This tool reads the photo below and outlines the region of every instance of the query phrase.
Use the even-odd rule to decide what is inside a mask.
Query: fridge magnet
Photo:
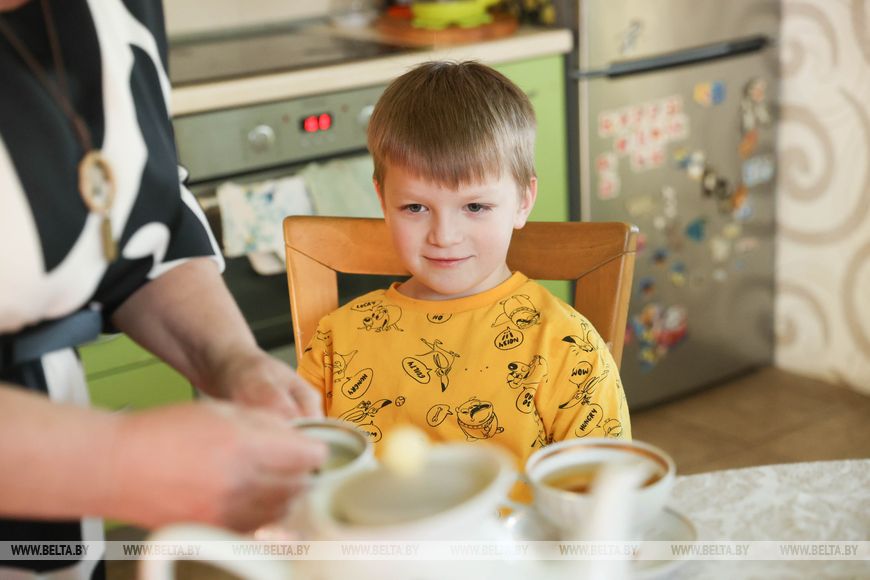
[[[689,177],[694,180],[699,181],[703,178],[706,168],[706,157],[703,151],[694,151],[689,156],[686,166],[686,170]]]
[[[645,234],[641,232],[637,237],[637,250],[636,248],[637,254],[641,252],[646,248],[647,242],[647,238]]]
[[[681,95],[672,95],[672,96],[665,98],[663,102],[665,114],[669,116],[677,115],[683,111],[683,99]]]
[[[732,222],[725,225],[722,229],[722,234],[726,239],[733,240],[739,237],[742,232],[742,224]]]
[[[667,249],[663,248],[658,248],[653,252],[652,257],[652,263],[658,266],[663,266],[667,261],[668,257],[668,253]]]
[[[730,199],[731,211],[736,212],[748,202],[748,188],[744,184],[740,184],[732,194]]]
[[[695,219],[686,226],[685,231],[685,236],[696,242],[700,242],[704,240],[706,236],[706,225],[707,221],[706,218],[701,217]]]
[[[663,116],[664,108],[664,103],[660,101],[653,101],[645,104],[645,118],[649,121],[654,122],[658,120]]]
[[[639,293],[642,297],[647,298],[651,297],[654,293],[655,289],[655,281],[653,277],[646,276],[641,278],[638,282],[638,289]]]
[[[620,135],[614,140],[613,147],[614,151],[620,156],[625,156],[629,154],[630,148],[630,140],[628,135]]]
[[[610,138],[615,134],[618,121],[618,114],[613,111],[602,111],[598,117],[598,136],[602,138]]]
[[[744,184],[748,187],[753,187],[771,181],[775,172],[775,162],[772,155],[760,155],[747,159],[742,166],[742,176]]]
[[[660,167],[664,164],[666,155],[663,146],[654,144],[650,148],[648,155],[648,168],[656,168]]]
[[[743,94],[740,105],[741,117],[741,128],[743,133],[771,124],[771,116],[769,106],[767,102],[767,85],[765,80],[757,77],[748,81],[744,88]]]
[[[685,148],[681,147],[674,150],[673,154],[673,158],[676,168],[684,171],[687,170],[689,162],[689,151]]]
[[[660,231],[664,230],[667,226],[668,222],[666,218],[662,215],[658,215],[653,218],[652,223],[655,229]]]
[[[680,261],[672,263],[670,270],[670,279],[672,284],[677,287],[683,287],[686,283],[686,271],[685,264]]]
[[[752,130],[743,133],[738,148],[738,153],[742,159],[746,159],[754,153],[758,142],[758,130]]]
[[[741,259],[736,259],[733,264],[733,267],[735,271],[740,272],[744,270],[746,266],[745,261]]]
[[[638,359],[643,370],[650,370],[672,349],[687,337],[687,309],[682,306],[670,306],[666,308],[656,303],[646,305],[638,314],[632,316],[631,323],[633,336],[639,345]]]
[[[725,262],[731,254],[731,243],[725,238],[718,236],[714,236],[710,241],[710,250],[713,261],[718,263]]]
[[[728,198],[728,181],[711,168],[706,168],[701,181],[702,192],[705,196],[720,200]]]
[[[684,114],[680,113],[668,118],[666,125],[666,130],[669,140],[673,141],[687,139],[689,132],[689,118]]]
[[[618,160],[615,154],[611,152],[606,152],[598,155],[596,159],[596,169],[598,173],[609,172],[614,172],[618,170]]]
[[[698,83],[694,86],[693,95],[694,101],[703,106],[708,107],[718,105],[724,101],[726,92],[724,83],[719,81]]]
[[[651,160],[647,151],[645,150],[635,150],[631,153],[630,162],[631,171],[636,173],[645,171],[651,167]]]
[[[625,201],[625,205],[626,209],[630,216],[637,218],[651,213],[655,206],[655,202],[652,196],[647,194],[631,197]]]
[[[753,212],[751,202],[748,196],[746,196],[743,203],[737,208],[733,210],[732,217],[735,219],[741,221],[747,221],[751,219]]]
[[[598,174],[598,183],[597,192],[599,199],[604,200],[612,199],[618,196],[620,192],[620,180],[618,176],[615,172],[606,172]]]

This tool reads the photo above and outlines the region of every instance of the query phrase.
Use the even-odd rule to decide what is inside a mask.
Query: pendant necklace
[[[83,202],[90,212],[102,216],[101,233],[103,253],[106,261],[110,263],[117,259],[118,249],[112,231],[110,212],[115,198],[116,186],[115,178],[110,164],[100,150],[93,147],[90,131],[82,118],[75,110],[71,103],[60,46],[48,0],[40,0],[53,60],[57,73],[57,83],[52,83],[46,71],[13,31],[4,19],[0,15],[0,31],[31,71],[46,89],[69,120],[75,135],[85,153],[78,165],[78,189]]]

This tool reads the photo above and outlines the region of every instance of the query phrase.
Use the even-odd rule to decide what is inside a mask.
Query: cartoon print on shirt
[[[498,419],[491,401],[482,401],[476,397],[472,397],[456,408],[457,423],[466,436],[466,441],[472,441],[491,438],[495,435],[504,431],[503,427],[498,427]]]
[[[430,426],[435,427],[439,425],[449,416],[453,414],[448,405],[444,404],[435,404],[427,411],[427,422]]]
[[[455,361],[460,355],[444,348],[440,339],[435,339],[432,343],[421,337],[420,341],[430,348],[428,352],[411,357],[405,357],[402,361],[402,367],[406,374],[421,384],[427,384],[430,380],[432,370],[439,378],[442,393],[449,387],[449,375]],[[431,363],[432,367],[426,364],[420,357]]]
[[[334,381],[336,379],[344,379],[350,363],[358,351],[354,350],[348,354],[341,354],[336,352],[324,351],[323,358],[323,364],[325,369],[331,369]]]
[[[427,319],[430,323],[437,324],[442,324],[448,321],[452,318],[452,313],[427,313]]]
[[[571,345],[571,351],[575,354],[580,354],[581,352],[590,353],[596,350],[596,341],[594,329],[590,323],[581,320],[582,336],[574,335],[570,335],[563,337],[563,341]]]
[[[379,441],[381,434],[380,429],[374,424],[373,419],[375,415],[383,408],[393,403],[388,399],[381,399],[373,403],[368,400],[361,401],[354,407],[343,413],[339,417],[340,419],[355,423],[362,427],[366,430],[373,441]],[[372,420],[366,423],[361,422],[371,418]]]
[[[597,375],[592,375],[593,366],[588,362],[582,360],[572,369],[569,381],[577,387],[571,398],[559,406],[560,409],[566,409],[581,405],[580,421],[574,431],[574,435],[578,437],[586,437],[600,427],[604,432],[604,436],[611,437],[620,437],[622,433],[622,426],[620,421],[612,418],[604,419],[604,409],[598,403],[592,403],[592,397],[598,384],[609,375],[610,370],[603,370]]]
[[[384,304],[379,300],[369,300],[352,306],[351,310],[363,313],[370,313],[362,319],[362,326],[358,329],[379,332],[393,330],[403,331],[396,325],[402,316],[402,311],[400,307],[392,304]]]
[[[326,350],[323,355],[323,365],[326,370],[325,374],[332,373],[332,386],[339,385],[344,396],[351,399],[361,398],[372,384],[374,374],[373,369],[369,368],[362,369],[351,376],[347,376],[349,372],[349,365],[358,351],[352,351],[348,355]],[[332,397],[332,389],[328,389],[327,397]]]
[[[598,375],[591,376],[592,369],[592,365],[586,361],[582,361],[572,369],[569,381],[575,385],[576,389],[573,395],[565,402],[559,405],[559,409],[566,409],[574,407],[578,404],[589,405],[596,385],[609,375],[609,370],[604,370]]]
[[[525,364],[519,361],[514,361],[508,364],[509,372],[507,378],[508,385],[513,389],[524,387],[536,388],[546,383],[548,379],[548,365],[545,359],[539,355],[535,355],[529,363]]]
[[[524,336],[522,331],[540,323],[541,315],[527,295],[515,295],[499,302],[503,310],[492,324],[493,328],[505,325],[509,326],[499,333],[494,340],[495,346],[501,350],[509,350],[517,347],[523,342]]]
[[[314,338],[305,349],[304,353],[310,352],[313,348],[315,340],[323,343],[320,348],[325,352],[331,351],[332,341],[332,334],[331,330],[323,331],[316,329]]]
[[[492,326],[497,327],[506,324],[512,324],[517,330],[524,330],[540,323],[541,314],[535,307],[527,295],[514,295],[507,299],[499,301],[503,308],[503,312],[499,314]]]
[[[535,355],[528,365],[518,361],[514,361],[508,364],[509,372],[507,378],[508,385],[512,388],[522,388],[516,399],[516,408],[526,415],[534,410],[534,397],[537,388],[547,383],[549,376],[548,365],[545,359],[539,355]]]

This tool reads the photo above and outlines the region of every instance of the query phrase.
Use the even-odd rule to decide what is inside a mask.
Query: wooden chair
[[[608,345],[617,364],[621,361],[635,259],[637,227],[618,222],[530,222],[522,229],[514,232],[507,261],[511,270],[518,270],[535,280],[571,280],[576,282],[573,307],[591,321]],[[312,216],[290,216],[283,221],[286,250],[288,286],[296,353],[298,358],[315,332],[319,320],[338,307],[337,272],[352,274],[408,275],[393,249],[388,229],[383,219]]]

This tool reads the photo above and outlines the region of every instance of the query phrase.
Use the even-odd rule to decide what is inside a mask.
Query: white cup
[[[324,442],[328,448],[327,458],[319,469],[309,475],[308,487],[293,500],[285,518],[262,527],[255,532],[255,538],[265,540],[279,540],[298,539],[305,536],[308,524],[311,494],[316,489],[333,484],[357,473],[375,468],[377,464],[374,454],[372,442],[368,435],[353,423],[335,418],[306,418],[292,420],[292,424],[306,436]]]
[[[534,508],[550,524],[556,528],[564,539],[596,539],[592,537],[580,538],[581,530],[592,536],[598,532],[583,527],[593,512],[596,500],[601,502],[602,494],[594,492],[595,479],[608,466],[619,465],[645,474],[638,487],[632,487],[622,499],[629,504],[627,525],[621,527],[628,530],[626,539],[639,539],[654,523],[663,511],[675,479],[675,465],[671,457],[661,449],[643,442],[606,438],[586,438],[568,440],[552,444],[533,453],[526,462],[525,475],[534,491]]]
[[[373,450],[373,444],[365,432],[360,429],[353,423],[333,418],[307,418],[297,419],[290,422],[306,436],[324,442],[328,447],[329,452],[326,460],[319,470],[312,474],[312,487],[326,482],[341,479],[362,470],[373,468],[376,463]]]

